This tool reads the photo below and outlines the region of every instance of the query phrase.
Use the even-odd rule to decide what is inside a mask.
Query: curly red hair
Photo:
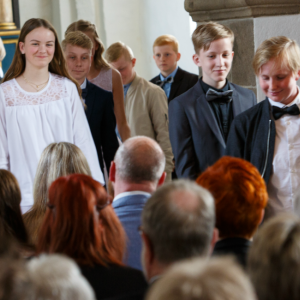
[[[208,168],[197,178],[196,182],[203,187],[209,190],[214,195],[216,211],[216,227],[218,228],[220,237],[238,237],[251,238],[259,225],[261,220],[262,212],[267,204],[268,196],[265,183],[259,172],[251,163],[239,158],[225,156],[220,159],[212,166]]]
[[[92,265],[96,263],[104,265],[111,263],[122,265],[122,261],[125,248],[125,232],[111,205],[111,200],[100,183],[94,180],[89,176],[82,174],[73,174],[68,176],[59,178],[52,183],[49,189],[49,198],[48,207],[46,213],[39,235],[37,247],[37,252],[58,253],[62,253],[72,258],[79,264],[87,264]]]

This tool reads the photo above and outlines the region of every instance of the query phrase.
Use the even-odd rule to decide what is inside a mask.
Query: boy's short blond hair
[[[196,54],[197,52],[197,55],[202,48],[206,52],[209,48],[211,43],[216,40],[220,39],[227,38],[231,39],[232,46],[233,46],[234,40],[234,34],[231,29],[224,25],[214,22],[207,22],[197,27],[194,31],[192,35],[192,40]]]
[[[283,36],[277,36],[266,40],[260,45],[256,51],[253,61],[252,65],[254,70],[257,76],[259,74],[262,66],[269,61],[276,58],[276,60],[274,63],[274,67],[277,66],[281,69],[286,67],[294,73],[298,72],[300,69],[300,50],[297,42],[287,37]]]
[[[154,42],[153,47],[153,53],[154,51],[154,47],[159,46],[171,45],[173,49],[174,52],[177,53],[179,52],[179,45],[178,41],[174,36],[170,35],[166,34],[168,35],[162,35],[157,38]]]
[[[115,42],[117,43],[113,43],[106,51],[105,56],[106,59],[109,63],[117,61],[123,54],[125,58],[125,59],[131,61],[134,57],[134,55],[132,49],[128,46],[122,42]]]
[[[93,46],[93,42],[91,40],[87,35],[80,31],[73,31],[75,32],[70,32],[66,35],[64,40],[62,42],[62,47],[64,51],[65,51],[67,44],[69,44],[73,46],[77,46],[82,48],[92,50]]]

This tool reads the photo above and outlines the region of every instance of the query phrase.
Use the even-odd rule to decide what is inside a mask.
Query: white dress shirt
[[[268,205],[266,211],[266,219],[281,212],[288,212],[293,211],[294,206],[293,201],[294,195],[300,184],[300,115],[293,116],[295,115],[284,114],[280,119],[275,120],[276,134],[271,176],[267,186],[269,197]],[[296,103],[300,109],[300,98],[299,87],[298,89],[298,95],[291,103],[287,105],[269,100],[270,104],[281,108],[288,107]]]

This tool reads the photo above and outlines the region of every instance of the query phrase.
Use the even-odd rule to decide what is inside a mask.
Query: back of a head
[[[274,59],[274,67],[278,67],[282,69],[286,68],[290,70],[294,73],[298,72],[300,69],[300,49],[296,41],[289,38],[285,36],[276,36],[278,37],[273,37],[262,42],[262,44],[258,47],[254,56],[252,65],[255,73],[258,76],[261,70],[261,67],[269,61]]]
[[[79,269],[74,261],[66,257],[58,255],[45,255],[30,260],[28,264],[29,277],[33,285],[33,291],[34,295],[33,300],[70,300],[68,299],[77,300],[95,300],[95,296],[93,291],[87,280],[82,276]]]
[[[292,300],[298,300],[300,297],[300,221],[297,216],[290,214],[283,214],[276,217],[269,219],[258,231],[251,246],[248,257],[248,272],[256,291],[259,300],[283,300],[287,299]]]
[[[149,198],[145,205],[142,215],[142,230],[150,239],[157,261],[163,264],[169,264],[179,260],[196,256],[203,256],[208,255],[213,234],[215,220],[214,201],[210,193],[193,182],[185,180],[178,180],[171,183],[164,184]]]
[[[195,53],[199,54],[199,51],[203,49],[206,52],[209,48],[211,43],[216,40],[225,38],[229,38],[231,40],[232,46],[234,42],[234,34],[230,28],[222,24],[221,24],[214,22],[208,22],[200,25],[195,29],[192,35],[192,40],[194,47]]]
[[[123,55],[126,60],[131,61],[134,57],[134,55],[132,49],[128,46],[122,42],[118,42],[114,43],[108,47],[105,53],[105,57],[108,62],[111,63],[116,61]]]
[[[82,174],[73,174],[68,176],[59,178],[53,182],[49,189],[49,198],[48,207],[39,235],[37,247],[38,253],[46,252],[51,253],[61,253],[73,258],[78,264],[87,264],[92,265],[97,263],[101,264],[112,263],[120,264],[124,253],[125,237],[124,230],[111,205],[111,200],[100,183],[94,180],[89,176]]]
[[[251,163],[239,158],[225,156],[220,159],[212,166],[208,168],[200,175],[196,181],[199,185],[209,190],[212,194],[215,200],[216,214],[216,226],[219,231],[220,238],[231,237],[243,237],[250,240],[260,223],[267,203],[268,197],[265,183],[259,172]]]
[[[21,212],[20,206],[21,198],[21,192],[17,180],[13,174],[6,170],[0,169],[0,235],[4,234],[12,237],[22,244],[26,244],[28,240],[27,234],[22,217]]]
[[[137,136],[129,139],[124,142],[118,149],[116,153],[114,161],[116,165],[116,177],[124,181],[133,183],[152,182],[157,182],[163,174],[165,166],[165,156],[161,148],[157,142],[147,137],[141,137]]]
[[[175,264],[164,274],[164,276],[155,283],[147,295],[146,300],[162,300],[166,299],[179,300],[240,300],[255,300],[256,298],[250,282],[246,275],[234,261],[228,258],[214,258],[207,260],[201,258],[197,258],[187,261],[185,261]]]

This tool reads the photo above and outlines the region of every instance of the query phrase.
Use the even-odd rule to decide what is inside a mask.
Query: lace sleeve
[[[87,120],[85,114],[84,109],[77,90],[75,84],[66,79],[67,89],[70,98],[71,104],[72,109],[73,121],[74,144],[80,148],[84,154],[89,164],[92,174],[93,178],[98,181],[103,185],[105,184],[104,178],[100,167],[95,145],[93,140]]]
[[[8,148],[7,135],[6,124],[5,107],[5,103],[4,94],[0,85],[0,169],[4,169],[8,170],[9,168],[9,159]]]

